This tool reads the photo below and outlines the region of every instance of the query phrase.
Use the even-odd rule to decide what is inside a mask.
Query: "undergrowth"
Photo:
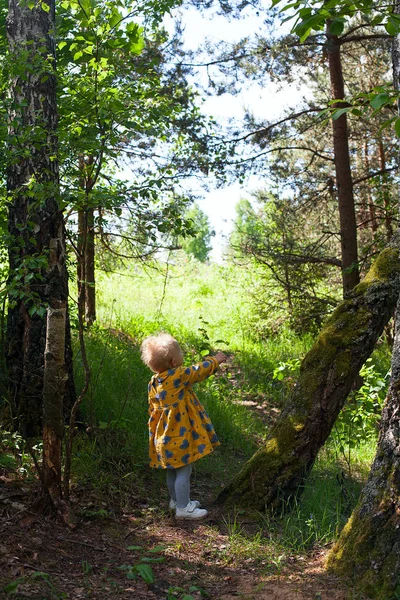
[[[105,498],[115,513],[128,510],[133,500],[139,498],[162,513],[168,502],[164,474],[148,469],[147,384],[151,374],[140,359],[140,344],[144,337],[156,331],[167,330],[178,338],[184,350],[187,365],[199,359],[206,350],[223,349],[230,359],[217,375],[198,385],[196,391],[209,413],[222,444],[214,453],[195,464],[193,485],[212,499],[259,447],[285,403],[285,399],[295,381],[301,360],[312,344],[311,336],[300,337],[285,329],[267,339],[254,336],[248,324],[250,311],[245,292],[246,280],[219,266],[198,265],[187,272],[182,265],[169,271],[165,295],[162,291],[165,273],[154,271],[147,273],[138,269],[108,276],[103,273],[97,278],[100,304],[98,322],[85,335],[91,378],[89,390],[80,412],[79,427],[74,446],[73,479],[76,490],[86,487],[95,491],[98,497]],[[353,509],[374,454],[378,416],[386,390],[389,355],[383,342],[365,367],[363,388],[350,398],[327,444],[320,454],[300,499],[292,504],[291,510],[276,514],[259,514],[257,531],[247,532],[244,514],[227,515],[225,525],[230,541],[226,552],[228,562],[251,555],[278,573],[286,556],[294,552],[304,552],[316,545],[327,544],[335,538]],[[22,441],[3,432],[1,438],[0,469],[27,469],[28,462]],[[83,369],[78,345],[75,339],[75,375],[78,392],[83,384]]]

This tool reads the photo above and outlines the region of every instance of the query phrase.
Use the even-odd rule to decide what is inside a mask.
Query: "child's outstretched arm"
[[[221,352],[219,352],[214,356],[206,357],[200,362],[188,367],[181,367],[179,371],[179,375],[176,381],[176,385],[182,383],[185,385],[199,382],[207,378],[218,370],[219,364],[228,358]]]

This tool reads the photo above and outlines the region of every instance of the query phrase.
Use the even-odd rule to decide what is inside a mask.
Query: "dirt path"
[[[25,491],[5,483],[0,486],[0,598],[43,600],[69,599],[124,600],[189,600],[207,597],[216,600],[293,600],[348,600],[361,597],[334,578],[324,574],[323,563],[327,548],[306,556],[286,556],[282,564],[267,545],[246,546],[246,536],[230,533],[226,522],[211,511],[208,521],[195,523],[177,522],[173,516],[143,505],[118,518],[102,510],[86,511],[74,530],[48,516],[37,518],[28,512],[28,496]]]

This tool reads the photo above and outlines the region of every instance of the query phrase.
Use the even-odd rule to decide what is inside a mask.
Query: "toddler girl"
[[[190,501],[190,479],[193,462],[213,451],[213,448],[220,444],[211,422],[204,408],[200,403],[192,388],[192,384],[203,380],[217,371],[220,363],[226,361],[226,356],[221,352],[189,367],[183,367],[183,354],[177,341],[167,332],[145,338],[141,346],[142,361],[155,373],[148,386],[149,400],[149,417],[150,467],[167,469],[167,483],[171,499],[170,508],[175,509],[177,518],[186,519],[201,519],[208,515],[206,509],[201,509],[199,501]]]

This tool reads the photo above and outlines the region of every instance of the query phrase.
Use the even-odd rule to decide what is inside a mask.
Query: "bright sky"
[[[295,86],[288,86],[278,91],[276,84],[270,83],[267,87],[261,88],[251,82],[245,91],[234,97],[227,94],[207,98],[202,109],[218,120],[223,120],[230,117],[242,117],[246,108],[250,109],[256,117],[272,119],[277,117],[282,113],[282,109],[289,104],[293,104],[293,99],[305,93],[304,89],[299,92]],[[236,183],[225,188],[211,190],[198,204],[207,215],[213,228],[217,234],[213,241],[212,259],[220,261],[225,243],[225,236],[229,235],[232,228],[232,223],[236,215],[235,209],[237,202],[244,197],[251,199],[251,191],[262,186],[262,182],[257,177],[253,177],[242,185]],[[239,20],[235,19],[229,22],[224,17],[214,16],[211,21],[198,12],[193,10],[187,10],[181,15],[185,28],[184,38],[186,46],[190,49],[195,49],[202,46],[206,38],[212,41],[220,41],[235,42],[263,27],[263,21],[262,17],[247,16]],[[174,21],[170,19],[165,22],[167,27]],[[288,32],[288,24],[284,29]],[[179,13],[176,11],[173,16]]]

